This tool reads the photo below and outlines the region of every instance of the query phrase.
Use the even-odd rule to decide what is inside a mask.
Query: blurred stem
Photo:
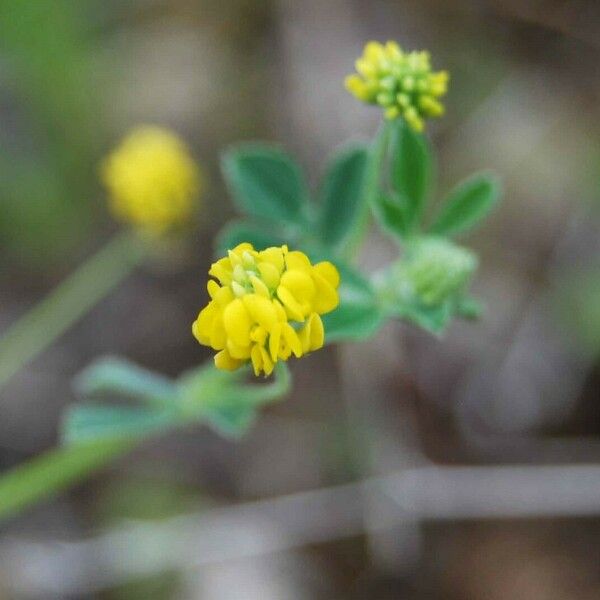
[[[134,232],[128,231],[116,235],[101,249],[62,282],[41,301],[9,328],[0,338],[0,388],[4,386],[10,378],[52,343],[123,280],[144,257],[146,248]]]
[[[279,399],[286,395],[291,390],[291,375],[288,366],[283,362],[278,362],[275,366],[273,382],[265,385],[263,384],[258,385],[254,384],[243,386],[243,393],[245,401],[256,406],[269,403]]]
[[[346,246],[345,253],[345,257],[348,261],[355,257],[360,249],[368,231],[370,220],[371,208],[377,198],[381,176],[381,172],[387,148],[390,131],[390,121],[384,120],[380,125],[378,130],[370,146],[368,159],[364,178],[363,201],[361,207],[361,212],[359,216],[353,233],[350,237]]]
[[[11,470],[0,478],[0,520],[14,515],[40,500],[55,494],[82,479],[118,456],[127,452],[139,442],[141,438],[132,438],[112,437],[91,442],[79,443],[49,451]]]

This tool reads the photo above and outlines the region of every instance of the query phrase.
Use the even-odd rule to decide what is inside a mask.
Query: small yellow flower
[[[419,132],[423,130],[425,119],[429,117],[440,117],[444,112],[444,108],[439,99],[446,94],[449,75],[447,71],[432,72],[429,53],[425,51],[404,53],[394,41],[388,41],[385,45],[372,41],[366,44],[363,54],[355,63],[358,74],[349,75],[345,81],[346,89],[361,101],[381,106],[384,110],[384,116],[388,119],[403,117],[410,127]]]
[[[172,228],[184,225],[192,215],[196,207],[196,201],[200,188],[200,172],[185,143],[172,132],[156,126],[146,125],[134,129],[104,161],[101,166],[101,177],[109,192],[109,207],[116,218],[152,233],[160,234]]]
[[[331,262],[321,262],[313,265],[305,254],[299,251],[289,251],[287,246],[269,248],[257,252],[250,243],[242,243],[212,265],[209,274],[216,279],[208,282],[209,303],[200,313],[192,327],[193,334],[199,342],[216,350],[215,363],[219,369],[234,370],[251,361],[256,376],[262,372],[266,375],[270,374],[278,360],[287,360],[292,355],[299,357],[324,345],[324,327],[320,316],[335,309],[339,302],[337,290],[339,283],[339,273]]]

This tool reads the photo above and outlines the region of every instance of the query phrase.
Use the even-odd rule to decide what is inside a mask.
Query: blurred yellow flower
[[[366,44],[363,54],[355,63],[357,74],[348,75],[345,81],[346,89],[361,101],[381,106],[384,110],[384,116],[388,119],[403,117],[410,127],[419,132],[423,130],[425,119],[429,117],[440,117],[444,112],[444,108],[439,99],[446,94],[449,75],[447,71],[432,72],[429,53],[425,51],[404,53],[396,42],[388,41],[385,45],[372,41]]]
[[[271,373],[278,360],[287,360],[293,354],[297,358],[324,345],[324,327],[320,316],[335,309],[339,302],[337,290],[340,278],[336,267],[330,262],[321,262],[313,265],[303,252],[288,250],[287,246],[269,248],[257,252],[250,243],[242,243],[212,265],[209,274],[216,279],[208,282],[207,289],[211,299],[192,326],[193,334],[199,342],[216,350],[215,363],[219,369],[234,370],[251,361],[255,375]]]
[[[184,142],[172,132],[157,126],[145,125],[137,128],[128,134],[120,144],[101,164],[101,177],[109,192],[109,207],[116,218],[152,233],[160,234],[174,227],[183,225],[192,217],[201,183],[200,171]]]

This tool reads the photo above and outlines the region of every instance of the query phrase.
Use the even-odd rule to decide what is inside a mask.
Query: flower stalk
[[[144,259],[148,248],[137,235],[130,230],[116,235],[101,249],[62,282],[44,299],[16,322],[0,337],[0,389],[14,375],[57,339],[122,281]]]

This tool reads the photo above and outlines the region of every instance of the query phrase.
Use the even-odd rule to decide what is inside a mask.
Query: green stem
[[[363,198],[363,202],[361,206],[361,212],[357,220],[357,225],[346,246],[345,255],[345,259],[350,260],[357,255],[369,229],[371,209],[377,198],[381,175],[381,171],[388,143],[390,128],[390,121],[383,121],[380,126],[370,146],[369,153],[364,179]]]
[[[10,378],[53,342],[105,296],[132,271],[144,256],[144,247],[134,233],[127,231],[112,238],[105,246],[82,265],[46,297],[15,323],[0,337],[0,388],[4,386]]]
[[[140,437],[128,439],[120,437],[112,437],[89,442],[75,444],[51,450],[11,470],[0,478],[0,520],[15,515],[36,502],[57,493],[87,476],[113,459],[128,451],[141,441]]]
[[[245,401],[254,405],[259,405],[266,404],[283,397],[290,391],[291,385],[291,375],[288,366],[283,362],[278,362],[275,367],[273,381],[268,384],[251,384],[242,387]]]

